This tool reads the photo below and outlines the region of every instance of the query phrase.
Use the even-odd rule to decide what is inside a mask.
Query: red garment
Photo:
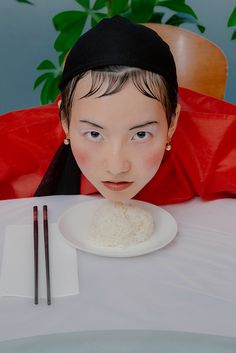
[[[156,204],[166,204],[184,201],[196,196],[200,196],[205,200],[227,197],[236,197],[236,105],[191,91],[187,89],[179,88],[179,95],[182,108],[177,129],[172,140],[172,152],[167,152],[158,172],[155,176],[139,193],[135,198]],[[49,105],[8,113],[1,116],[0,143],[1,156],[0,161],[0,199],[6,199],[33,196],[36,189],[57,149],[63,140],[64,136],[58,116],[57,102]],[[97,192],[95,188],[82,176],[81,187],[81,194],[87,194]]]

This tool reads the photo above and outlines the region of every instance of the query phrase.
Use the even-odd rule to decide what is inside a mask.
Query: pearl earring
[[[170,143],[168,142],[166,145],[166,150],[168,151],[172,150],[170,149],[172,148]]]
[[[70,143],[70,139],[66,138],[64,140],[64,145],[69,145]]]

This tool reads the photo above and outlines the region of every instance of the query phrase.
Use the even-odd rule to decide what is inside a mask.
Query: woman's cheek
[[[86,168],[90,165],[90,157],[88,152],[82,149],[76,148],[75,150],[72,145],[72,151],[77,163],[79,167]]]
[[[144,160],[144,165],[143,167],[147,170],[152,170],[158,168],[160,168],[159,167],[164,155],[164,151],[156,151],[148,155]]]

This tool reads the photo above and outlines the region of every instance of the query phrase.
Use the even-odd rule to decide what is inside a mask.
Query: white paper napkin
[[[13,296],[34,297],[34,255],[33,232],[33,225],[9,225],[6,229],[0,276],[0,296]],[[56,224],[49,224],[49,245],[50,269],[51,293],[52,297],[59,297],[78,294],[79,292],[78,271],[76,250],[67,245],[60,235],[58,228]],[[39,297],[46,298],[46,278],[45,267],[44,246],[43,231],[39,224]]]

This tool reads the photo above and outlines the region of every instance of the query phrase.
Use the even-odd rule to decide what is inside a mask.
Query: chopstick
[[[39,207],[35,206],[33,208],[33,226],[34,244],[34,304],[38,304],[38,208]]]
[[[38,304],[39,298],[39,288],[38,281],[39,283],[38,266],[39,258],[38,251],[39,253],[38,244],[39,244],[38,237],[38,206],[33,206],[33,226],[34,248],[34,304]],[[51,296],[50,273],[49,250],[49,243],[48,234],[49,236],[48,227],[48,214],[47,205],[43,205],[43,220],[44,242],[45,265],[46,271],[46,278],[47,300],[47,304],[51,306]]]
[[[50,279],[50,272],[49,255],[49,251],[48,232],[48,218],[47,205],[44,205],[43,208],[43,220],[44,238],[44,245],[45,259],[46,273],[46,277],[47,295],[47,304],[50,305],[51,303],[51,298]]]

